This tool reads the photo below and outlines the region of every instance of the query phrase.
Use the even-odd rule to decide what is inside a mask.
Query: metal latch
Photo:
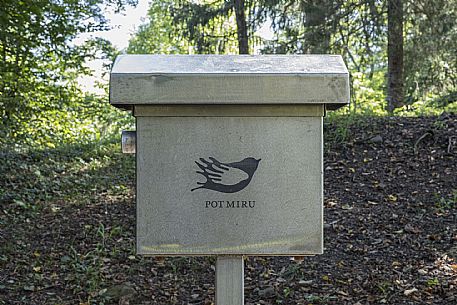
[[[135,154],[136,152],[136,131],[122,131],[121,137],[121,141],[122,153],[127,154]]]

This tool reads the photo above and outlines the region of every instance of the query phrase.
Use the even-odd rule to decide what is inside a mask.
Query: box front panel
[[[154,255],[206,255],[221,254],[290,255],[319,254],[322,249],[322,117],[137,117],[137,250],[139,254]]]

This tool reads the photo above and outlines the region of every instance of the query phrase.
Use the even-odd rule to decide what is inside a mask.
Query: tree
[[[403,72],[403,5],[402,0],[388,0],[388,45],[387,49],[388,59],[387,84],[387,109],[391,114],[394,109],[398,108],[404,105],[404,94],[403,89],[404,85]]]
[[[204,1],[200,3],[193,1],[179,1],[174,3],[171,10],[173,18],[173,23],[175,27],[179,29],[183,36],[194,48],[196,53],[234,53],[237,48],[238,54],[248,54],[253,52],[255,42],[259,42],[259,38],[254,34],[259,24],[259,19],[255,19],[262,3],[256,3],[255,1],[239,0],[217,0],[212,2]]]
[[[138,30],[134,36],[130,39],[126,53],[141,54],[155,53],[162,54],[184,54],[189,52],[190,45],[188,41],[180,36],[180,32],[173,22],[174,20],[171,12],[177,4],[177,2],[170,0],[165,1],[153,1],[148,11],[147,17],[148,17],[147,23],[140,25]]]
[[[354,111],[363,108],[366,100],[380,108],[377,104],[381,104],[380,100],[384,101],[384,83],[383,78],[385,74],[385,22],[386,10],[384,1],[370,0],[324,0],[320,1],[308,0],[299,2],[288,0],[266,2],[270,6],[263,6],[272,24],[272,28],[275,35],[271,41],[267,41],[261,52],[282,54],[286,53],[299,54],[341,54],[346,63],[351,74],[350,80],[352,89],[351,107]]]
[[[316,0],[299,1],[287,0],[283,1],[267,1],[264,8],[269,18],[272,22],[272,28],[276,35],[275,39],[267,43],[262,53],[279,53],[325,54],[331,51],[331,38],[336,30],[338,22],[336,18],[336,9],[340,6],[337,1],[327,0],[320,1]]]
[[[41,136],[51,135],[57,131],[45,123],[48,118],[43,118],[42,113],[46,112],[54,116],[65,115],[64,109],[70,111],[84,102],[83,97],[77,83],[77,77],[91,72],[84,66],[86,60],[95,57],[100,49],[106,50],[111,49],[108,42],[101,40],[92,40],[81,46],[75,46],[71,41],[81,33],[97,31],[107,29],[107,21],[104,17],[104,9],[111,6],[118,11],[128,4],[135,4],[136,0],[86,0],[82,1],[72,0],[59,1],[55,0],[3,0],[0,10],[0,110],[0,141],[11,138],[16,140],[27,139],[30,135],[29,126],[38,124],[43,127]]]
[[[249,47],[248,40],[249,42],[247,24],[245,12],[245,0],[234,0],[234,9],[236,18],[237,30],[237,38],[238,42],[239,54],[249,54]]]
[[[443,106],[450,102],[456,101],[457,89],[457,48],[457,0],[438,0],[434,1],[414,0],[405,3],[405,46],[404,52],[405,65],[404,69],[405,77],[405,90],[408,97],[409,103],[419,102],[425,98],[430,97],[442,96],[446,101]]]
[[[301,1],[287,0],[221,0],[211,1],[161,0],[169,3],[170,29],[168,36],[177,40],[172,43],[184,43],[190,48],[182,52],[219,54],[252,52],[284,54],[342,54],[351,74],[353,96],[351,105],[354,111],[368,110],[377,112],[392,111],[406,105],[405,109],[412,109],[411,103],[428,101],[444,95],[443,103],[447,104],[455,100],[457,95],[457,46],[457,0],[439,0],[435,1],[419,0],[305,0]],[[269,23],[274,38],[267,41],[257,37],[257,29]],[[159,48],[154,48],[155,52],[161,52]]]

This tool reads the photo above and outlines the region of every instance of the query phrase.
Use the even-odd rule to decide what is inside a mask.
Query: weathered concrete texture
[[[110,102],[116,106],[123,107],[127,105],[174,104],[327,104],[333,109],[349,103],[349,85],[348,72],[341,57],[330,55],[271,55],[267,56],[191,55],[184,56],[176,55],[124,55],[118,57],[111,72],[110,89]]]
[[[244,258],[241,256],[218,256],[216,264],[216,304],[221,305],[244,305]]]
[[[236,75],[249,74],[267,74],[267,75],[288,73],[289,74],[333,74],[348,73],[340,55],[121,55],[117,57],[112,70],[113,74],[151,74],[156,73],[168,75],[169,74],[208,74],[212,75],[223,74],[232,74]]]
[[[244,254],[261,255],[294,255],[317,254],[322,252],[322,117],[137,117],[137,249],[139,254],[178,255]],[[236,173],[233,163],[248,158],[255,160],[261,159],[247,186],[236,193],[225,193],[203,188],[191,190],[200,186],[197,182],[205,182],[203,175],[195,172],[201,170],[194,161],[205,164],[200,158],[211,164],[210,156],[225,164],[226,171]],[[249,177],[248,173],[239,171],[225,182],[225,176],[220,183],[233,184]]]

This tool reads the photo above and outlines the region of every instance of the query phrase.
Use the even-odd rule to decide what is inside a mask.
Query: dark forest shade
[[[387,90],[387,109],[391,114],[395,108],[398,108],[404,105],[403,80],[403,5],[402,0],[388,0],[388,57]]]
[[[238,42],[239,54],[249,54],[248,32],[245,11],[245,5],[244,0],[235,0],[235,11],[237,27],[237,36]]]

